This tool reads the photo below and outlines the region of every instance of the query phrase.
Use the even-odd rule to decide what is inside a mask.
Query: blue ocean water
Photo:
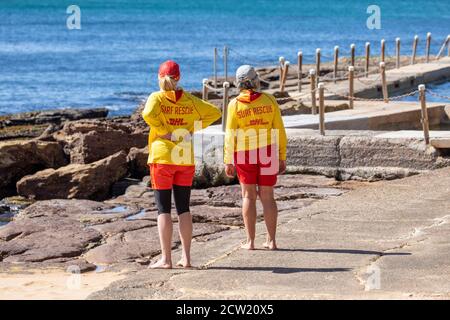
[[[376,4],[381,8],[381,29],[370,30],[365,26],[369,15],[366,11],[372,1],[343,0],[339,1],[262,0],[256,1],[231,0],[223,1],[189,0],[157,1],[95,0],[0,0],[0,114],[50,108],[108,106],[112,115],[129,114],[141,99],[157,88],[157,69],[160,62],[170,58],[180,62],[182,69],[182,86],[188,89],[200,88],[202,78],[212,75],[212,48],[227,45],[231,48],[229,61],[230,71],[244,63],[259,65],[275,64],[280,54],[294,62],[299,48],[304,52],[306,62],[311,62],[316,48],[321,46],[325,59],[330,59],[334,45],[339,45],[345,55],[351,43],[356,43],[357,53],[362,55],[365,41],[371,41],[374,52],[378,52],[380,39],[386,38],[388,54],[393,54],[395,37],[401,37],[404,50],[410,52],[412,39],[415,34],[420,35],[419,54],[424,52],[426,32],[433,32],[432,53],[436,53],[440,45],[450,31],[450,0],[408,1],[377,0]],[[81,30],[70,30],[66,27],[67,7],[74,4],[81,8]],[[223,69],[219,63],[219,73]]]

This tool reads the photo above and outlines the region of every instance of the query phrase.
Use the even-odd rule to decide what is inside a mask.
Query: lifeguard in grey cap
[[[236,70],[236,85],[241,93],[229,103],[225,137],[224,158],[226,174],[231,177],[236,173],[240,182],[243,200],[242,212],[248,238],[242,248],[251,250],[255,249],[256,207],[256,201],[259,196],[263,207],[264,217],[267,229],[267,238],[263,246],[274,251],[277,247],[275,238],[278,212],[276,202],[274,198],[274,186],[277,180],[277,175],[284,173],[286,166],[286,152],[287,138],[280,110],[275,98],[271,95],[260,92],[260,82],[258,74],[252,66],[244,65]]]

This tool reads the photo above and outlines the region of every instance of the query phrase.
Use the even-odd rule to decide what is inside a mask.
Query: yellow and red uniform
[[[278,160],[286,160],[286,156],[287,138],[279,107],[274,97],[268,94],[256,92],[249,90],[243,90],[238,97],[229,102],[224,149],[224,162],[227,164],[235,164],[238,175],[240,181],[247,184],[274,185],[278,171]],[[276,166],[276,171],[265,170],[268,166],[272,165]],[[256,156],[252,160],[252,154]]]
[[[151,168],[151,176],[153,188],[158,189],[170,189],[173,184],[186,186],[191,185],[194,172],[194,155],[192,142],[190,138],[195,131],[203,129],[207,127],[220,118],[221,114],[220,110],[213,105],[181,90],[175,91],[166,91],[154,92],[149,96],[142,114],[143,118],[150,127],[149,140],[149,153],[148,162]],[[172,134],[176,141],[164,138],[166,134]]]

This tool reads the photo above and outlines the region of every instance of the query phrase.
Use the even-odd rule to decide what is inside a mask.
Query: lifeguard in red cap
[[[154,268],[172,268],[171,254],[173,227],[171,216],[171,210],[172,204],[171,200],[172,190],[179,223],[179,233],[182,245],[182,259],[176,264],[187,268],[191,266],[190,253],[192,234],[192,218],[189,207],[192,183],[195,171],[193,146],[190,138],[194,131],[206,128],[221,117],[220,109],[184,91],[177,86],[180,78],[180,68],[176,62],[169,60],[160,65],[158,76],[160,91],[152,93],[147,100],[142,116],[150,127],[149,142],[149,152],[148,163],[150,168],[151,184],[154,191],[155,199],[158,210],[158,228],[162,253],[161,259],[149,267]]]

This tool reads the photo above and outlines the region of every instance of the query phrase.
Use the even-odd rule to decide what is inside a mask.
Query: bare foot
[[[150,269],[171,269],[172,267],[172,263],[169,263],[162,259],[160,259],[155,263],[149,266]]]
[[[249,241],[244,244],[240,246],[242,247],[240,248],[248,250],[253,250],[255,249],[254,242],[255,241]]]
[[[179,260],[176,264],[177,267],[182,267],[187,269],[188,268],[192,268],[192,266],[190,262],[187,262],[183,259]]]
[[[270,250],[277,250],[276,242],[274,241],[267,241],[263,243],[263,247]]]

